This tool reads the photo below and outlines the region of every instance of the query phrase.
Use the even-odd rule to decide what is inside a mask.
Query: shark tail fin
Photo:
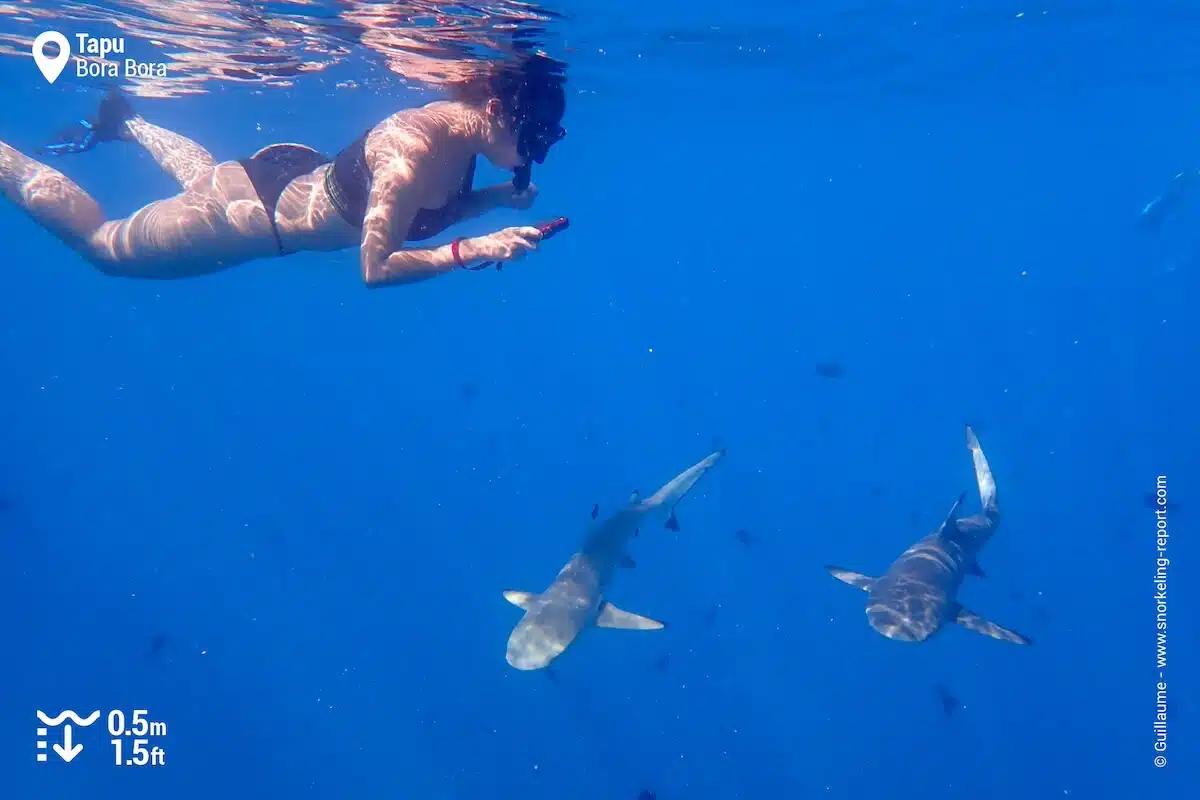
[[[651,497],[644,501],[643,505],[647,510],[663,506],[669,507],[673,513],[674,507],[705,473],[710,468],[727,452],[723,449],[714,452],[702,460],[682,472],[657,491]]]
[[[993,474],[977,437],[971,426],[967,425],[966,430],[967,446],[971,453],[983,512],[990,519],[998,517],[997,489]]]

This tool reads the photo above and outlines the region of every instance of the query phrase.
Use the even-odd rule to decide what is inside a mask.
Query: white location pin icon
[[[32,46],[32,54],[38,68],[49,83],[53,84],[62,72],[70,57],[70,47],[67,38],[62,34],[56,31],[45,31],[36,37]],[[49,57],[44,54],[45,45],[52,42],[58,45],[59,53],[55,56]]]

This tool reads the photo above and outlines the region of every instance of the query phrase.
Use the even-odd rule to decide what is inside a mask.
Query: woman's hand
[[[470,238],[462,240],[459,246],[459,253],[464,262],[490,260],[503,262],[516,260],[522,257],[529,251],[537,249],[541,234],[538,228],[531,226],[516,226],[483,236]]]
[[[510,185],[510,193],[504,204],[508,207],[520,210],[524,210],[531,207],[538,193],[536,185],[531,183],[524,191],[518,191]]]

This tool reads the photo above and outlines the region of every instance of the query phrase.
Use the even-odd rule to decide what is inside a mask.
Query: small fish
[[[599,514],[599,503],[595,503],[591,511],[591,519],[596,520]]]
[[[1139,217],[1139,227],[1149,231],[1158,231],[1163,225],[1165,221],[1177,214],[1195,184],[1198,173],[1194,170],[1175,175],[1163,193],[1145,205]]]
[[[148,656],[151,660],[157,658],[166,648],[171,638],[166,634],[162,632],[157,632],[151,636],[148,651]]]
[[[960,700],[941,684],[938,684],[935,688],[936,693],[944,714],[947,719],[951,719],[956,711],[961,707]]]
[[[1149,491],[1144,493],[1143,498],[1143,503],[1146,508],[1152,511],[1162,511],[1171,512],[1180,510],[1180,504],[1173,502],[1164,498],[1161,504],[1155,492]]]
[[[757,538],[746,530],[742,528],[738,528],[735,532],[735,537],[743,546],[750,547],[757,543]]]
[[[826,379],[837,379],[843,377],[845,373],[844,367],[840,363],[829,361],[817,363],[814,368],[816,375]]]
[[[653,791],[643,789],[645,790],[640,791],[637,800],[657,800],[657,794]]]

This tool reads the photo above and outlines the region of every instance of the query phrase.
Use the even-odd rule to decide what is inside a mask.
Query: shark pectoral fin
[[[937,533],[941,534],[956,521],[958,510],[964,501],[966,493],[964,492],[959,495],[943,522],[939,527]]]
[[[826,568],[834,577],[850,585],[863,590],[869,590],[873,584],[875,579],[860,573],[847,570],[839,567],[826,565]]]
[[[536,593],[509,590],[503,593],[504,598],[513,605],[527,611],[530,605],[537,597]]]
[[[1025,645],[1031,645],[1033,641],[1024,636],[987,620],[980,616],[960,606],[955,619],[957,623],[968,629],[1001,641]]]
[[[622,557],[618,563],[620,567],[629,569],[636,568],[636,562],[627,554]]]
[[[977,560],[971,562],[971,564],[967,570],[967,574],[982,578],[988,577],[982,569]]]
[[[604,602],[595,623],[597,627],[628,630],[658,630],[665,627],[665,623],[629,612],[621,610],[609,602]]]

